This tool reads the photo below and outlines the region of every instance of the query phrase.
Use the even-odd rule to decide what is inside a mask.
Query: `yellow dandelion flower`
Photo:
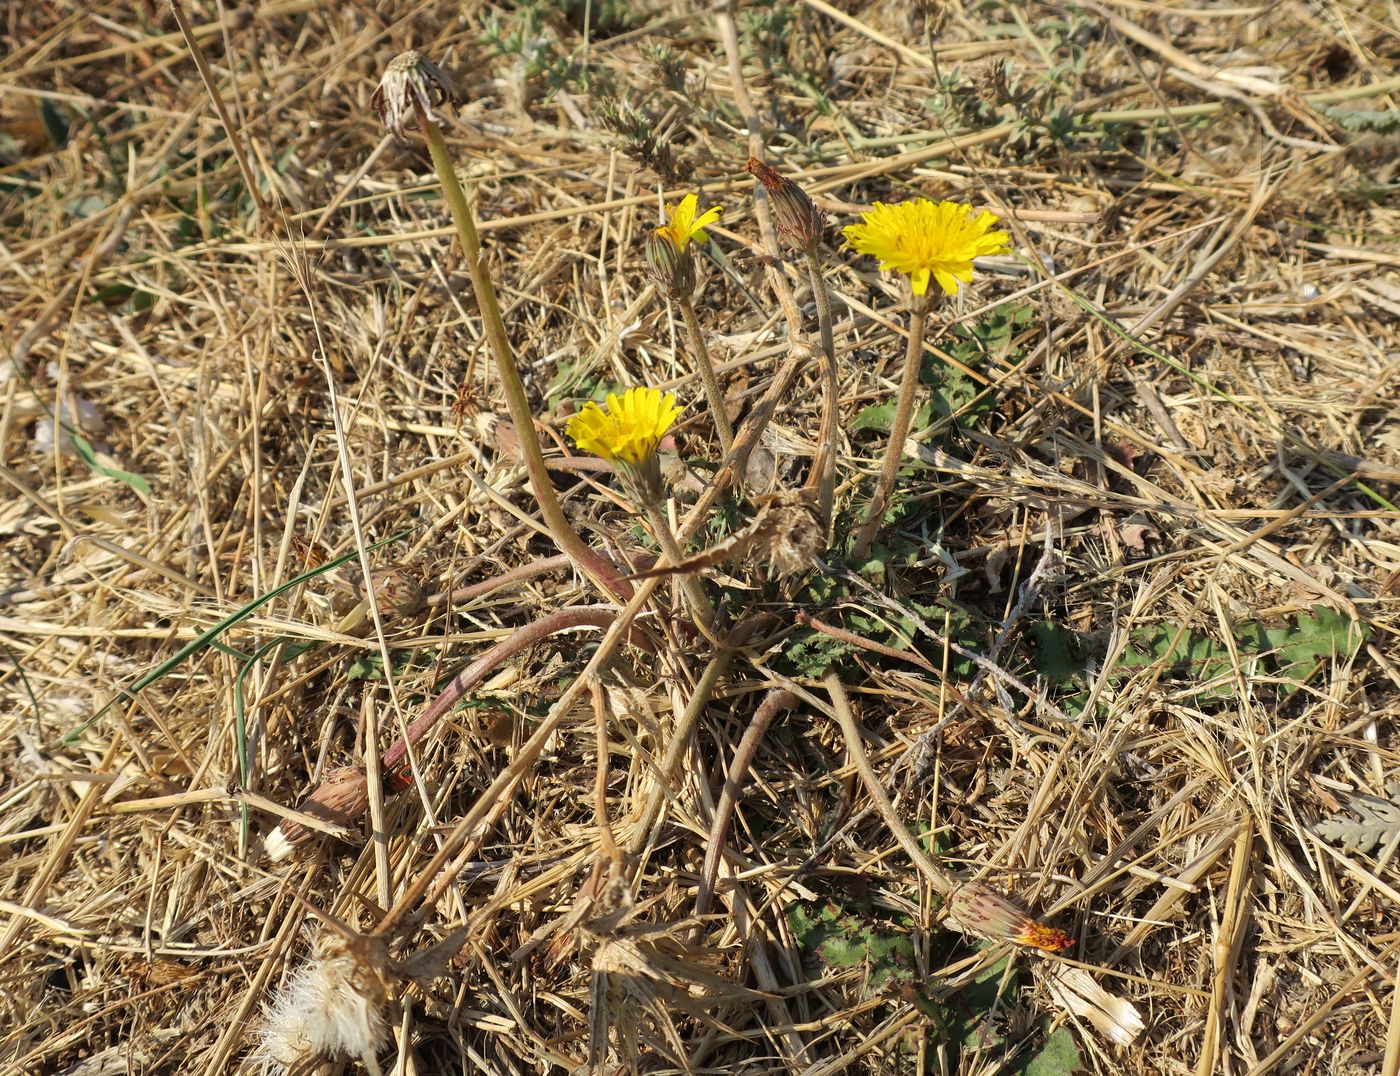
[[[619,461],[635,465],[642,464],[652,455],[681,412],[673,395],[654,388],[637,387],[620,394],[609,393],[606,398],[606,409],[591,401],[567,423],[566,431],[580,449],[594,454],[610,462]]]
[[[717,221],[722,213],[722,207],[714,206],[697,215],[698,207],[698,196],[692,193],[685,196],[678,206],[668,207],[669,223],[661,229],[668,232],[678,251],[684,252],[692,240],[703,243],[709,240],[704,227]]]
[[[656,453],[658,446],[681,412],[673,395],[654,388],[637,387],[620,394],[609,393],[606,398],[606,409],[591,401],[566,424],[566,432],[581,450],[592,453],[609,462],[634,496],[646,503],[658,503],[662,494],[659,462]]]
[[[909,276],[914,295],[925,295],[931,275],[945,294],[952,295],[973,278],[973,258],[1006,252],[1010,238],[1005,231],[993,230],[1000,219],[987,210],[976,214],[970,206],[950,201],[935,202],[920,198],[891,205],[876,202],[859,223],[844,227],[847,247],[879,259],[881,270],[893,270]]]

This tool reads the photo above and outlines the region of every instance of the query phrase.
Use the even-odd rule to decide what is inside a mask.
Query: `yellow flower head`
[[[949,201],[934,202],[920,198],[891,205],[876,202],[859,223],[844,227],[847,247],[879,259],[881,270],[892,270],[909,275],[914,295],[925,295],[931,275],[945,294],[954,295],[962,284],[972,280],[973,258],[1007,251],[1009,238],[1006,232],[994,229],[1000,218],[986,210],[976,214],[970,206]]]
[[[567,423],[566,431],[580,449],[594,454],[609,462],[639,467],[647,463],[681,411],[673,395],[654,388],[640,387],[630,389],[620,395],[609,393],[606,398],[606,411],[592,400]]]
[[[720,217],[722,210],[720,206],[713,206],[697,216],[698,206],[698,196],[692,193],[685,196],[678,206],[668,207],[669,223],[660,229],[668,233],[673,241],[677,250],[683,253],[692,239],[702,243],[708,241],[708,236],[704,229],[706,225],[716,222]]]

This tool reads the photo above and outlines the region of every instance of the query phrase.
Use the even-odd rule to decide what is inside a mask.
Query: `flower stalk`
[[[684,560],[684,554],[658,503],[654,502],[643,502],[643,510],[651,529],[668,563],[679,564]],[[707,630],[713,625],[715,615],[713,606],[704,592],[698,575],[686,573],[674,577],[685,596],[695,622],[700,628]]]
[[[960,203],[919,198],[892,205],[876,202],[860,221],[844,228],[847,247],[879,259],[881,269],[907,275],[914,303],[896,413],[877,485],[851,552],[856,563],[865,561],[881,522],[897,475],[910,429],[922,355],[924,324],[937,294],[954,295],[973,278],[975,258],[1005,252],[1009,241],[1007,233],[996,229],[997,216]]]
[[[803,254],[817,311],[821,346],[825,364],[823,378],[823,401],[817,454],[806,487],[818,489],[818,511],[824,537],[829,533],[835,489],[835,467],[838,448],[838,377],[833,334],[831,304],[817,252],[826,226],[826,217],[801,187],[751,155],[746,162],[746,168],[764,188],[772,204],[776,231],[786,244]]]
[[[557,546],[606,594],[626,599],[632,590],[617,569],[585,542],[565,515],[549,476],[534,424],[533,413],[517,367],[492,280],[488,270],[470,206],[455,173],[455,169],[434,109],[452,98],[451,83],[442,72],[418,53],[408,52],[392,60],[373,101],[394,136],[402,141],[408,115],[412,116],[425,139],[463,248],[490,350],[503,386],[532,491],[539,505],[543,520]]]
[[[666,298],[677,302],[681,309],[691,347],[709,405],[713,422],[725,457],[731,455],[734,438],[718,377],[711,360],[692,302],[696,279],[692,242],[709,240],[705,227],[720,218],[721,210],[717,205],[700,213],[698,196],[692,193],[685,196],[678,205],[667,208],[668,222],[653,229],[646,238],[644,250],[651,278],[658,291]]]
[[[724,457],[728,458],[732,452],[734,437],[733,430],[725,406],[724,396],[707,348],[690,296],[685,294],[676,300],[680,307],[709,405],[713,423],[720,440]]]
[[[897,477],[913,418],[915,400],[918,393],[925,323],[932,305],[933,294],[915,298],[910,318],[909,331],[896,411],[878,480],[853,548],[853,558],[857,564],[862,563],[868,555],[888,504],[889,497]]]
[[[823,404],[820,421],[819,450],[808,485],[815,485],[818,490],[818,509],[824,535],[829,533],[833,507],[839,431],[838,427],[839,383],[833,336],[831,303],[819,260],[814,247],[805,253],[811,287],[817,310],[821,345],[825,362],[823,385]]]

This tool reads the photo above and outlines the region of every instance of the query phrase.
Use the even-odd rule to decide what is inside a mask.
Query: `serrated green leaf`
[[[1072,1076],[1085,1068],[1083,1059],[1072,1031],[1067,1027],[1061,1027],[1050,1033],[1037,1051],[1016,1069],[1023,1076]]]
[[[1340,844],[1345,849],[1367,853],[1384,842],[1400,838],[1400,787],[1400,782],[1391,782],[1386,789],[1392,798],[1388,799],[1357,793],[1345,807],[1357,817],[1353,818],[1341,813],[1331,815],[1319,822],[1314,828],[1318,835],[1329,841]]]
[[[885,403],[869,406],[859,411],[849,425],[849,431],[872,430],[888,433],[892,426],[897,409],[897,400],[891,400]],[[917,409],[912,419],[912,429],[917,430],[929,424],[933,411],[932,405],[926,402]]]
[[[1031,625],[1029,632],[1035,644],[1034,663],[1039,674],[1058,680],[1067,680],[1078,676],[1084,672],[1087,664],[1087,646],[1079,634],[1063,626],[1048,622],[1042,622]]]
[[[892,426],[897,408],[897,402],[893,400],[885,403],[868,406],[858,412],[849,425],[851,432],[870,429],[888,432]]]

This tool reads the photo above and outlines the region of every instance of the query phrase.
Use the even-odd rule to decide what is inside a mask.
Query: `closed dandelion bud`
[[[688,247],[678,245],[669,227],[658,227],[648,234],[644,246],[646,258],[652,281],[665,296],[672,299],[686,298],[692,294],[696,285],[696,278],[693,257]]]
[[[1074,941],[1063,932],[1040,923],[1014,902],[991,887],[980,882],[967,882],[956,887],[947,900],[948,920],[964,932],[993,941],[1006,941],[1057,953],[1070,947]]]
[[[800,187],[754,157],[749,157],[745,168],[765,187],[773,206],[775,226],[780,236],[795,249],[813,252],[819,243],[826,225],[826,214],[816,207],[809,197]]]

